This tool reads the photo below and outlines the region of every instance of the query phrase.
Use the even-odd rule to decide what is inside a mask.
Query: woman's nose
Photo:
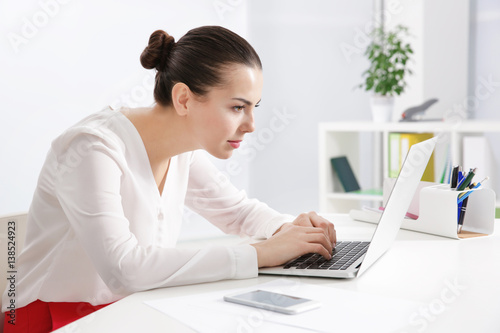
[[[253,112],[245,116],[244,120],[240,128],[241,131],[246,133],[250,133],[254,132],[255,128],[255,124],[254,119]]]

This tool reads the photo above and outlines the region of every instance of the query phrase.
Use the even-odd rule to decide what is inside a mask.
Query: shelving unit
[[[390,132],[423,133],[433,133],[440,136],[435,151],[435,179],[439,180],[445,167],[447,156],[449,154],[452,165],[462,164],[462,142],[464,136],[482,136],[486,133],[500,133],[500,121],[465,121],[456,123],[448,122],[377,123],[369,122],[353,122],[319,123],[319,185],[320,211],[324,213],[346,213],[353,209],[360,209],[363,205],[376,206],[382,202],[382,195],[372,195],[344,192],[340,183],[334,175],[329,158],[346,155],[362,189],[381,189],[383,180],[388,174],[388,138]],[[498,193],[496,175],[490,175],[490,187]]]

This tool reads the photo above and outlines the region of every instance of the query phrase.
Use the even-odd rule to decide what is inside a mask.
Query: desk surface
[[[389,251],[383,256],[361,277],[353,279],[303,278],[289,278],[312,284],[421,302],[427,306],[416,310],[417,315],[412,319],[410,332],[500,332],[500,236],[498,232],[491,236],[462,240],[455,240],[400,229],[397,239]],[[143,301],[197,294],[212,291],[248,287],[281,278],[277,276],[260,276],[256,278],[241,280],[230,280],[194,285],[159,289],[136,293],[56,331],[59,332],[194,332],[178,321],[146,305]],[[327,216],[335,223],[339,239],[369,239],[375,228],[374,224],[352,221],[345,215]],[[183,243],[181,247],[201,247],[216,243],[230,245],[240,243],[241,239],[234,237]],[[355,324],[347,329],[356,332]],[[500,227],[500,221],[496,219],[496,228]],[[391,320],[391,314],[387,312],[387,321]]]

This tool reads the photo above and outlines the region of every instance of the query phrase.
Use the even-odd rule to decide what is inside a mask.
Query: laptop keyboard
[[[352,241],[342,241],[337,243],[336,248],[333,250],[332,257],[329,261],[319,254],[313,253],[306,254],[287,263],[283,268],[288,269],[292,268],[299,269],[331,270],[345,270],[363,255],[366,253],[370,242]]]

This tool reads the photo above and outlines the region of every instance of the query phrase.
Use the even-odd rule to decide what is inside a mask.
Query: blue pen
[[[465,189],[465,188],[469,186],[476,172],[477,168],[472,169],[472,167],[469,172],[465,178],[457,185],[457,191],[461,191]]]
[[[461,171],[461,166],[458,172],[457,186],[464,178],[464,175],[462,169]]]
[[[469,191],[459,195],[458,200],[458,204],[462,203],[464,199],[465,199],[474,191]],[[482,184],[483,183],[489,179],[489,177],[487,177],[480,182],[476,184],[472,184],[475,185],[471,188],[470,189],[472,190],[477,188],[481,186]]]
[[[467,209],[468,197],[473,191],[468,191],[468,192],[460,194],[458,198],[459,215],[458,222],[458,233],[461,233],[462,231],[466,209]],[[489,177],[487,177],[480,182],[476,184],[469,186],[469,189],[474,189],[479,188],[482,184],[483,183],[489,179]]]
[[[457,223],[461,222],[460,221],[460,217],[462,210],[462,202],[457,202]]]
[[[458,228],[457,232],[460,233],[462,232],[463,222],[464,224],[465,213],[467,208],[468,198],[464,198],[466,199],[459,205],[463,206],[461,207],[461,211],[458,222]]]
[[[457,185],[461,183],[464,179],[463,171],[461,166],[459,166],[457,181]],[[457,207],[458,211],[457,212],[457,223],[460,219],[460,215],[461,213],[462,204],[457,203]],[[457,186],[455,186],[454,190],[456,190]]]

